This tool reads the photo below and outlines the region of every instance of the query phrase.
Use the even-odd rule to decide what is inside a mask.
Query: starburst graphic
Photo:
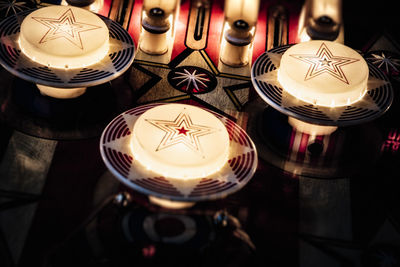
[[[174,73],[178,75],[172,78],[173,79],[180,80],[176,85],[178,86],[182,84],[186,83],[186,90],[189,90],[191,85],[197,90],[195,91],[200,91],[199,85],[201,85],[205,87],[207,87],[206,82],[209,82],[210,80],[205,73],[202,73],[196,74],[197,70],[195,68],[192,73],[187,70],[188,69],[183,69],[184,72],[176,72]]]
[[[394,72],[399,72],[400,63],[400,59],[396,59],[392,57],[389,55],[387,55],[383,52],[381,52],[380,55],[377,53],[372,53],[371,56],[373,57],[366,58],[369,60],[375,65],[379,68],[384,70],[386,73],[390,73],[392,69]]]
[[[8,0],[2,0],[4,1],[0,1],[0,11],[5,10],[6,10],[5,17],[7,17],[11,11],[15,14],[19,13],[20,12],[24,10],[22,9],[26,9],[29,8],[25,6],[26,4],[26,2],[18,2],[15,0],[10,1]]]
[[[306,81],[313,78],[326,73],[339,80],[347,84],[350,84],[342,68],[342,66],[350,64],[359,61],[358,59],[347,57],[334,56],[325,43],[322,43],[315,55],[311,54],[295,54],[289,55],[310,65],[308,70],[304,79]]]
[[[216,132],[218,130],[211,127],[201,125],[197,125],[193,123],[189,115],[183,112],[177,116],[175,120],[171,121],[163,120],[157,120],[147,119],[146,121],[153,125],[159,129],[165,132],[165,134],[161,141],[156,150],[157,151],[179,144],[183,144],[194,151],[200,153],[202,152],[201,145],[199,138],[206,135]]]
[[[80,34],[83,32],[94,30],[101,28],[100,26],[79,22],[77,22],[73,12],[71,9],[69,9],[57,19],[53,18],[37,17],[31,17],[35,20],[40,23],[49,28],[45,35],[41,39],[38,43],[44,43],[56,39],[63,38],[67,40],[73,44],[81,49],[83,49],[82,39]]]

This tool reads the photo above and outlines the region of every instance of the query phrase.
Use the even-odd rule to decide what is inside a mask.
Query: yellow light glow
[[[104,22],[96,15],[89,11],[80,8],[69,6],[48,6],[50,7],[41,8],[29,14],[22,22],[18,42],[22,52],[32,60],[49,67],[67,69],[80,68],[94,64],[100,61],[107,55],[109,48],[109,34],[108,29]]]
[[[143,3],[143,9],[147,11],[148,11],[153,8],[161,8],[167,15],[172,13],[175,12],[176,9],[178,5],[179,0],[144,0]]]
[[[104,0],[95,0],[93,3],[87,6],[85,6],[81,7],[81,8],[92,11],[92,12],[96,13],[102,8],[104,4]],[[67,6],[69,5],[67,1],[66,0],[62,0],[61,3],[61,5]]]
[[[301,34],[299,34],[300,43],[301,42],[306,42],[311,40],[310,36],[307,34],[306,30],[304,30],[304,32],[303,30]]]
[[[140,40],[139,45],[140,49],[149,54],[161,55],[162,54],[166,53],[168,50],[168,45],[172,38],[172,27],[169,27],[171,28],[167,31],[163,33],[157,33],[157,34],[149,32],[146,30],[142,29],[141,33],[140,34]],[[169,23],[174,20],[173,19],[173,15],[171,14],[167,19]],[[142,18],[145,19],[148,17],[145,11],[142,11]]]
[[[367,90],[367,85],[369,72],[368,65],[360,54],[348,47],[338,43],[327,41],[310,41],[295,45],[290,48],[283,54],[278,71],[278,81],[286,91],[297,98],[314,105],[333,107],[349,105],[358,101],[363,98]]]
[[[308,134],[312,136],[325,135],[329,135],[335,131],[336,131],[338,127],[336,126],[323,126],[309,123],[296,119],[292,117],[288,117],[288,123],[294,128],[298,131],[304,133]]]
[[[180,179],[202,178],[217,172],[224,166],[227,161],[229,153],[229,136],[225,127],[222,122],[210,113],[200,108],[188,105],[178,104],[169,104],[155,107],[142,114],[135,123],[131,140],[131,149],[134,156],[137,161],[146,168],[163,176]]]
[[[165,208],[172,209],[181,209],[188,208],[194,206],[195,202],[188,202],[174,201],[166,199],[164,199],[152,196],[149,196],[149,201],[154,204],[158,205]]]
[[[175,30],[174,23],[179,12],[179,1],[175,0],[146,0],[143,2],[142,17],[142,22],[145,21],[149,24],[153,26],[162,28],[169,25],[169,29],[165,32],[161,33],[154,33],[147,31],[142,28],[140,36],[139,45],[140,49],[149,54],[161,55],[168,51],[168,46],[174,39]],[[150,16],[150,10],[154,8],[160,8],[164,13],[163,17]]]
[[[230,66],[235,67],[240,67],[248,64],[252,54],[253,42],[249,43],[248,45],[240,46],[235,45],[231,44],[227,41],[225,37],[232,29],[228,22],[226,21],[223,28],[223,34],[221,39],[220,58],[222,62]],[[249,36],[254,36],[256,27],[253,26],[248,30]]]
[[[68,99],[75,98],[80,96],[86,92],[86,87],[72,88],[60,88],[42,85],[40,84],[36,84],[41,94],[44,95],[55,98],[62,99]]]
[[[224,10],[225,16],[227,21],[235,21],[240,19],[245,21],[251,26],[255,26],[256,22],[257,22],[260,2],[259,0],[225,0]]]
[[[249,63],[251,57],[253,40],[255,32],[259,9],[260,0],[226,0],[224,7],[224,24],[221,39],[220,58],[223,63],[232,67],[241,67]],[[248,28],[238,28],[231,25],[240,20],[244,22],[248,25]],[[233,39],[235,42],[231,43]]]
[[[299,17],[298,30],[298,39],[302,42],[311,40],[311,38],[306,31],[311,27],[315,28],[315,24],[317,24],[318,19],[325,16],[330,18],[336,23],[330,26],[326,27],[319,25],[317,28],[325,28],[326,31],[328,27],[333,31],[337,31],[336,27],[339,27],[339,32],[337,38],[332,41],[344,44],[344,31],[342,15],[342,0],[306,0],[304,4]]]

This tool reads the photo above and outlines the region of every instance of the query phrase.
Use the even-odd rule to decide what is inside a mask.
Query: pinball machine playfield
[[[40,92],[32,81],[38,79],[45,80],[53,86],[64,78],[50,67],[26,66],[21,51],[7,43],[20,29],[20,22],[33,9],[61,5],[77,5],[80,1],[23,1],[0,0],[1,37],[0,60],[14,66],[18,73],[11,74],[3,64],[0,71],[0,266],[8,266],[213,266],[400,266],[400,212],[399,205],[400,121],[399,85],[400,81],[400,38],[395,29],[395,10],[390,4],[371,7],[354,3],[343,3],[339,10],[343,20],[338,36],[359,54],[376,72],[371,75],[386,82],[368,84],[377,89],[390,84],[394,95],[388,96],[380,91],[369,90],[367,94],[375,108],[345,105],[335,121],[374,116],[374,120],[340,127],[332,133],[315,135],[295,127],[288,122],[288,116],[259,96],[252,80],[252,66],[270,51],[280,53],[291,45],[301,42],[307,5],[318,1],[232,1],[183,0],[179,1],[93,0],[90,10],[97,13],[110,30],[110,40],[120,48],[109,54],[108,63],[80,69],[68,77],[74,84],[89,84],[85,93],[78,97],[69,99],[54,98]],[[108,138],[121,138],[131,131],[121,118],[142,108],[161,105],[167,103],[187,104],[206,109],[239,131],[250,149],[254,140],[254,155],[258,158],[255,174],[242,189],[222,199],[202,201],[187,209],[168,209],[152,203],[145,193],[134,190],[114,177],[103,161],[99,146],[102,132],[112,120],[122,131]],[[37,18],[48,30],[45,41],[52,39],[51,34],[80,47],[73,30],[87,31],[92,27],[67,12],[50,18]],[[310,113],[317,120],[328,120],[325,111],[310,105],[283,106],[288,103],[279,87],[271,87],[268,98],[297,116]],[[191,195],[224,192],[236,185],[204,179],[192,189]],[[142,188],[150,186],[159,193],[176,193],[176,188],[164,180],[151,178],[141,180]],[[257,161],[251,158],[239,157],[230,165],[238,180],[247,175],[240,167]],[[155,17],[169,11],[165,24],[153,25],[147,12],[150,1],[161,5],[151,11]],[[277,68],[269,61],[253,72],[268,72]],[[245,37],[231,34],[232,26],[248,30]],[[257,3],[256,8],[243,5],[248,2]],[[360,8],[359,17],[353,15],[355,8]],[[384,111],[378,116],[373,115],[384,106]],[[95,84],[89,82],[98,79],[106,81]],[[335,60],[335,54],[326,53]],[[273,56],[265,59],[274,62]]]

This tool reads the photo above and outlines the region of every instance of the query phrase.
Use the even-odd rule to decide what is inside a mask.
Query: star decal
[[[53,18],[33,17],[31,18],[49,28],[48,30],[38,43],[43,43],[60,38],[64,38],[73,44],[81,49],[83,49],[82,39],[80,34],[87,31],[94,30],[101,28],[100,26],[79,22],[77,22],[73,12],[71,9],[69,9],[57,19]]]
[[[326,73],[339,80],[347,84],[349,84],[348,80],[345,75],[343,71],[342,66],[347,65],[359,61],[358,59],[347,57],[334,56],[325,43],[322,43],[315,55],[311,54],[295,54],[289,55],[292,57],[302,61],[310,65],[304,80],[306,81],[322,74]]]
[[[210,79],[208,79],[206,74],[202,73],[196,74],[196,69],[191,73],[186,69],[184,69],[184,72],[176,72],[174,73],[178,76],[171,78],[180,80],[176,85],[178,86],[186,82],[186,90],[190,90],[190,89],[191,84],[195,89],[195,93],[196,92],[200,91],[199,85],[201,85],[207,88],[207,85],[204,83],[210,81]]]
[[[242,110],[244,105],[248,101],[251,84],[246,76],[233,74],[225,75],[221,73],[212,65],[207,65],[204,61],[211,62],[207,54],[204,54],[200,51],[193,51],[189,54],[181,57],[176,57],[172,64],[165,65],[158,63],[139,61],[136,57],[132,70],[133,73],[129,82],[132,89],[138,96],[137,104],[144,104],[163,101],[173,102],[178,101],[192,101],[220,110],[222,114],[227,110]],[[206,78],[211,81],[202,81],[208,86],[206,87],[197,82],[199,91],[191,84],[189,89],[187,89],[187,81],[177,86],[181,79],[172,79],[181,75],[176,72],[185,73],[185,69],[192,74],[196,70],[195,75],[202,74],[208,75],[200,78]],[[135,79],[132,77],[144,77],[141,79]]]
[[[178,130],[178,135],[181,134],[187,135],[188,130],[186,130],[183,126],[179,129]]]
[[[384,70],[387,74],[390,74],[391,70],[398,73],[400,68],[400,59],[395,58],[391,57],[393,56],[387,55],[383,52],[381,52],[380,55],[377,53],[372,53],[371,56],[373,57],[366,58],[369,60],[375,65],[379,68]]]
[[[201,144],[199,137],[207,135],[213,133],[218,130],[207,126],[198,125],[194,125],[189,115],[183,112],[177,116],[175,120],[171,121],[163,120],[155,120],[147,119],[146,121],[165,132],[165,134],[161,141],[156,150],[157,151],[173,146],[177,144],[183,144],[194,151],[202,153]]]

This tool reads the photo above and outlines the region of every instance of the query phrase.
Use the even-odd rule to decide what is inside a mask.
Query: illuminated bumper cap
[[[196,178],[201,178],[217,172],[226,164],[229,154],[229,136],[225,127],[222,122],[210,113],[200,108],[188,105],[176,104],[158,106],[147,111],[140,116],[133,127],[133,134],[131,142],[131,146],[132,152],[137,160],[145,167],[166,177],[185,179]]]
[[[32,60],[50,67],[61,68],[80,68],[97,63],[107,55],[109,48],[109,32],[105,23],[96,15],[89,11],[79,8],[68,6],[52,6],[41,8],[27,15],[23,21],[20,28],[19,42],[22,52]]]
[[[362,98],[366,92],[369,72],[368,65],[359,53],[348,47],[338,43],[327,41],[311,41],[297,44],[289,48],[282,56],[278,73],[278,81],[286,91],[297,98],[309,103],[316,105],[333,107],[349,105],[356,102]]]

